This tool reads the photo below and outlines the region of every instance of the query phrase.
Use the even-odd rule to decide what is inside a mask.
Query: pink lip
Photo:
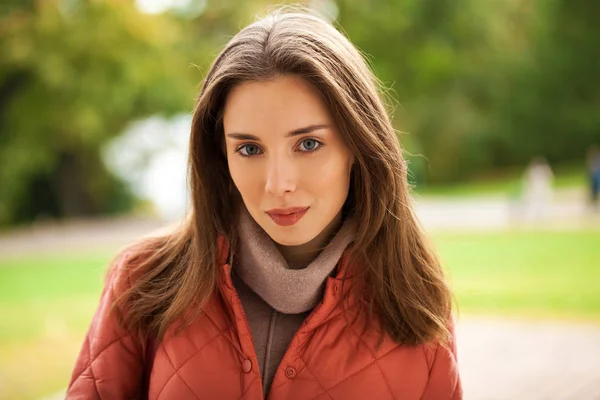
[[[293,225],[301,219],[305,215],[309,208],[310,207],[290,207],[292,208],[280,209],[272,209],[265,212],[271,217],[271,218],[275,223],[281,226],[289,226]]]

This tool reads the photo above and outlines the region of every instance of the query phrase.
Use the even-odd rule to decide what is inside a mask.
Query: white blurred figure
[[[553,194],[553,187],[554,175],[550,166],[543,157],[535,157],[526,169],[523,179],[523,196],[524,216],[527,222],[538,222],[544,219],[547,215]]]
[[[167,119],[156,116],[145,119],[132,124],[124,133],[111,141],[104,151],[104,159],[108,168],[131,185],[134,192],[141,198],[149,201],[154,205],[156,216],[168,221],[177,221],[184,217],[189,204],[189,198],[186,178],[189,135],[191,127],[191,116],[186,114]]]

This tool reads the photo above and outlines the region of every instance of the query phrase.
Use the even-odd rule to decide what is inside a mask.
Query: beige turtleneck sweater
[[[263,382],[265,396],[267,395],[273,378],[290,342],[304,320],[322,298],[326,278],[331,275],[339,261],[344,250],[354,238],[355,228],[352,220],[348,218],[330,242],[309,265],[301,269],[291,269],[272,240],[254,220],[245,209],[241,213],[238,231],[240,239],[238,248],[232,266],[232,279],[241,301],[248,320]]]

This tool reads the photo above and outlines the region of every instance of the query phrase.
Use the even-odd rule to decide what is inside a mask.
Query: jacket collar
[[[324,295],[307,320],[306,329],[313,329],[347,309],[352,309],[357,304],[356,299],[354,279],[351,274],[355,267],[354,263],[351,259],[352,243],[344,251],[338,264],[335,276],[326,278]],[[229,258],[230,242],[223,234],[218,237],[218,258],[220,265],[218,280],[218,290],[226,305],[240,335],[245,332],[249,334],[244,312],[238,295],[231,279],[231,266],[228,262]]]

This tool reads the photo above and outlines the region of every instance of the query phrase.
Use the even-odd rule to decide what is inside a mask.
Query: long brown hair
[[[130,329],[157,334],[160,339],[175,321],[187,314],[191,304],[202,304],[215,292],[221,264],[217,260],[217,242],[220,234],[235,245],[236,207],[240,198],[233,186],[224,152],[222,118],[225,99],[231,89],[240,82],[267,80],[283,74],[299,75],[318,89],[325,100],[346,143],[356,156],[346,207],[357,221],[358,231],[352,251],[360,281],[366,283],[361,290],[363,300],[380,319],[385,332],[398,342],[411,345],[437,340],[445,343],[449,337],[451,294],[440,265],[414,215],[407,178],[407,167],[396,133],[393,128],[375,77],[357,49],[333,26],[307,11],[281,9],[241,30],[224,48],[208,72],[198,99],[193,119],[190,142],[189,167],[192,206],[188,217],[178,229],[166,235],[142,241],[131,252],[134,258],[126,263],[134,271],[123,270],[125,276],[135,274],[131,284],[114,305],[126,313],[124,319]]]

